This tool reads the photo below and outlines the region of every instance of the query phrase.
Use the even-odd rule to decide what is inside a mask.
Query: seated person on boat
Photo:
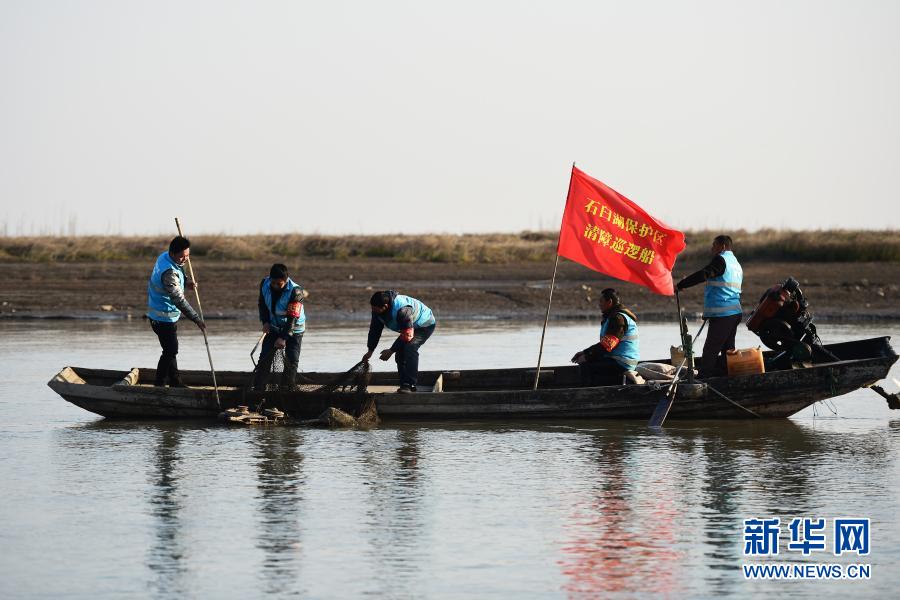
[[[400,380],[400,387],[397,391],[403,393],[415,392],[418,372],[419,347],[424,344],[433,333],[436,322],[431,309],[419,300],[400,294],[392,290],[388,290],[374,293],[370,300],[372,315],[367,343],[368,351],[363,357],[364,362],[369,359],[378,343],[385,326],[400,334],[391,347],[380,352],[380,359],[386,361],[394,353]]]
[[[177,322],[183,313],[201,329],[205,331],[206,325],[184,296],[184,289],[194,289],[194,282],[185,282],[184,266],[189,259],[190,249],[190,239],[177,235],[171,242],[167,251],[158,256],[148,282],[148,307],[146,315],[150,321],[151,328],[157,335],[162,351],[157,367],[154,384],[161,387],[167,384],[176,387],[183,387],[177,364],[178,345],[177,332]]]
[[[601,291],[600,298],[600,307],[603,314],[599,342],[575,354],[571,360],[579,365],[582,383],[586,385],[622,385],[626,372],[635,370],[639,360],[639,348],[638,327],[634,313],[622,306],[617,292],[610,287]]]
[[[289,276],[288,269],[284,264],[277,263],[272,265],[269,277],[264,278],[260,283],[258,300],[259,316],[265,336],[263,340],[261,353],[254,380],[254,390],[264,390],[267,383],[276,350],[285,350],[284,370],[280,383],[281,387],[289,389],[294,386],[299,362],[302,338],[305,331],[306,317],[303,303],[304,293],[302,286],[294,282]]]

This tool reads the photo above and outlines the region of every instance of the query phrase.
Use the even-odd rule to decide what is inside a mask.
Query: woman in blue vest
[[[367,343],[368,351],[363,357],[364,362],[370,359],[385,327],[400,334],[390,348],[383,350],[380,354],[380,359],[386,361],[394,353],[400,379],[399,393],[411,393],[416,391],[418,369],[419,349],[433,333],[436,322],[431,309],[417,299],[399,294],[392,290],[388,290],[374,293],[370,300],[372,315]]]
[[[163,352],[158,363],[154,382],[156,386],[163,386],[167,384],[174,387],[184,387],[177,366],[178,343],[177,334],[177,322],[183,313],[202,330],[206,330],[205,323],[185,298],[184,289],[194,289],[193,281],[186,284],[183,268],[189,257],[190,251],[190,242],[186,237],[178,236],[171,240],[168,251],[161,254],[157,259],[148,282],[148,307],[146,315],[150,321],[151,327],[156,334]]]
[[[736,331],[742,317],[742,309],[740,300],[743,275],[741,266],[732,251],[733,240],[728,235],[720,235],[713,240],[710,251],[713,258],[707,266],[681,280],[676,286],[679,291],[705,282],[703,319],[708,320],[708,328],[699,371],[702,377],[710,377],[724,373],[724,369],[719,365],[719,356],[728,350],[734,349]]]
[[[600,292],[600,307],[603,315],[599,342],[575,354],[571,360],[580,366],[582,383],[586,385],[622,385],[626,372],[635,370],[639,360],[639,337],[636,316],[628,309],[622,306],[618,293],[611,287]]]
[[[254,390],[264,390],[276,351],[283,349],[285,353],[284,369],[279,386],[289,389],[294,386],[299,360],[302,338],[305,331],[306,317],[303,303],[304,292],[302,287],[290,279],[287,267],[281,263],[272,265],[269,276],[261,281],[259,288],[258,307],[262,330],[265,334],[259,361],[254,379]]]

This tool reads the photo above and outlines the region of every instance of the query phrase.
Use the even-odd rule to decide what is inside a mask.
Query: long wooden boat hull
[[[47,384],[66,400],[86,410],[108,418],[125,419],[213,419],[223,409],[241,405],[255,406],[265,397],[266,406],[276,406],[295,419],[313,418],[330,406],[355,414],[366,400],[374,399],[379,414],[384,420],[519,419],[649,419],[663,392],[654,384],[589,387],[580,386],[577,367],[565,366],[542,369],[539,390],[532,390],[535,369],[499,369],[420,372],[420,392],[413,394],[396,393],[397,373],[374,373],[366,393],[255,392],[248,389],[250,372],[217,372],[221,409],[218,405],[208,372],[182,371],[187,388],[160,388],[149,385],[155,374],[153,369],[135,369],[130,372],[66,367]],[[679,383],[669,419],[739,419],[759,417],[785,418],[820,400],[839,396],[882,380],[898,358],[886,336],[826,346],[840,360],[798,369],[782,370],[756,375],[710,378],[691,385]],[[307,382],[325,383],[337,377],[332,373],[303,373]]]

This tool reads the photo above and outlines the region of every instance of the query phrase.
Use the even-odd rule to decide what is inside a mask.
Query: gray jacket
[[[167,294],[169,295],[173,304],[188,318],[195,323],[199,324],[202,320],[199,315],[188,302],[180,285],[180,279],[173,269],[169,269],[162,273],[162,282]]]

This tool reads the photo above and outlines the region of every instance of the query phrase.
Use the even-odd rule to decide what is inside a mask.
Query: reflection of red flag
[[[630,200],[573,166],[571,181],[560,232],[557,254],[612,277],[645,286],[659,294],[674,295],[674,290],[671,273],[677,254],[685,248],[684,233],[671,228],[651,216]]]

